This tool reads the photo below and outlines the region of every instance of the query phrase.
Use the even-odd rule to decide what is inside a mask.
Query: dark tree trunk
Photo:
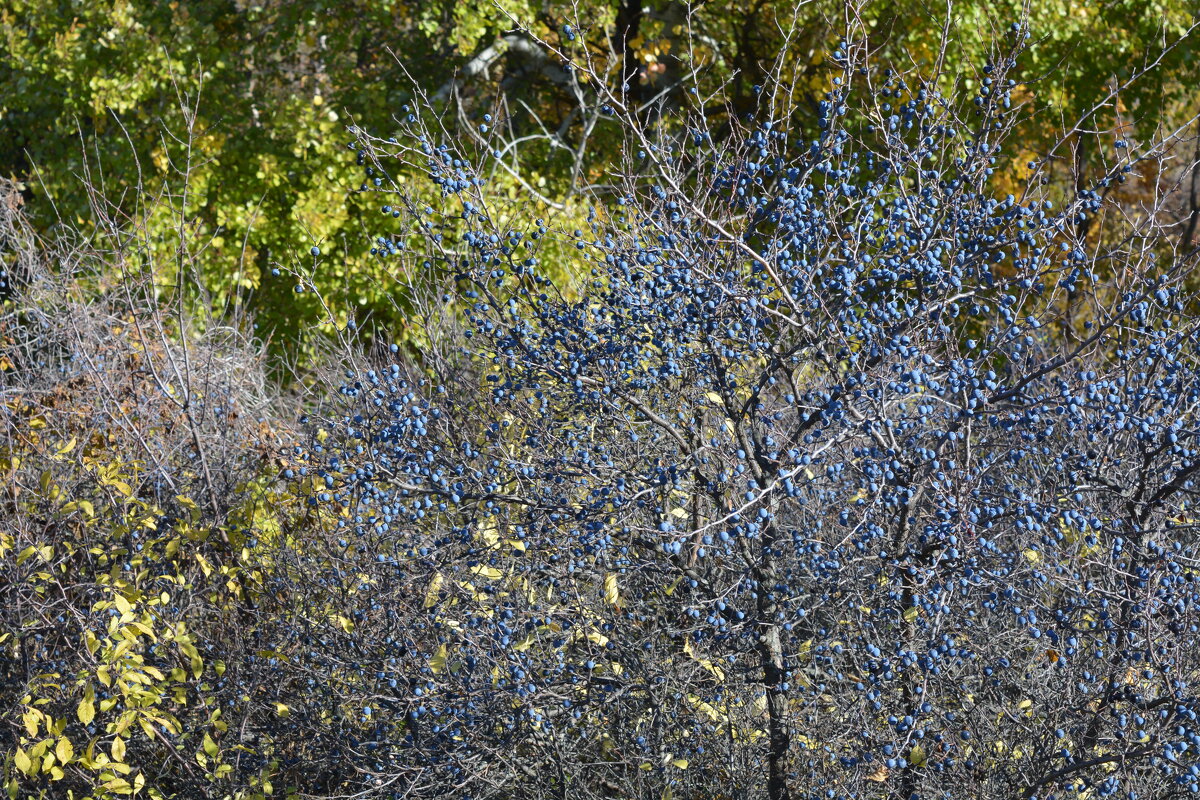
[[[615,21],[615,27],[612,41],[613,49],[622,57],[620,92],[634,103],[640,102],[642,95],[642,88],[639,80],[642,68],[631,42],[639,36],[641,22],[644,14],[641,0],[624,0],[618,8]]]
[[[788,693],[786,687],[786,666],[781,629],[777,616],[778,606],[775,599],[776,571],[773,553],[776,538],[774,526],[770,526],[763,541],[763,552],[758,579],[758,608],[760,665],[765,688],[768,719],[768,797],[772,800],[791,800],[787,773],[791,736],[789,725]]]

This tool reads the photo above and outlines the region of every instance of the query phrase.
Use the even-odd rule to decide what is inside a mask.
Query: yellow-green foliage
[[[84,183],[91,182],[145,226],[152,259],[173,253],[181,209],[193,221],[196,246],[203,249],[201,281],[215,310],[250,310],[256,315],[259,333],[286,347],[299,343],[329,321],[313,295],[297,295],[291,270],[311,268],[310,247],[319,244],[324,255],[314,277],[342,324],[352,316],[396,329],[403,318],[403,276],[368,255],[363,205],[351,192],[356,189],[346,127],[352,121],[387,133],[401,101],[412,94],[412,85],[384,47],[397,46],[418,80],[436,82],[449,78],[454,60],[431,56],[453,50],[452,39],[471,47],[483,34],[468,4],[422,5],[419,10],[402,3],[164,3],[133,0],[88,3],[15,3],[0,12],[0,59],[10,68],[0,73],[0,175],[24,179],[39,227],[47,228],[59,217],[68,224],[99,224]],[[148,210],[135,206],[127,191],[140,183],[147,193],[167,195]],[[172,285],[168,258],[158,279]],[[461,25],[441,12],[467,13]]]
[[[234,547],[227,528],[206,523],[197,503],[185,496],[172,498],[177,518],[146,494],[144,467],[110,446],[102,432],[60,439],[63,413],[11,402],[4,410],[9,437],[2,456],[6,529],[0,533],[0,568],[6,612],[0,642],[10,665],[5,684],[16,689],[15,704],[2,709],[7,728],[16,733],[15,747],[6,753],[5,780],[9,796],[62,797],[173,796],[179,784],[222,781],[232,770],[226,718],[246,708],[221,708],[222,682],[239,618],[258,594],[270,547]],[[270,781],[267,772],[249,778],[249,787]]]
[[[134,280],[107,296],[88,295],[96,277],[86,271],[53,276],[45,264],[80,267],[97,254],[41,242],[24,225],[10,194],[0,193],[0,237],[30,281],[0,317],[0,511],[0,731],[4,743],[0,780],[9,797],[104,798],[134,794],[144,797],[264,796],[274,770],[276,699],[239,680],[274,620],[285,617],[269,587],[279,546],[301,521],[303,507],[277,487],[279,425],[266,414],[262,368],[254,346],[227,329],[192,330],[179,316],[169,321]]]
[[[379,198],[359,196],[346,126],[352,123],[385,137],[394,132],[418,86],[431,96],[448,86],[454,72],[519,26],[576,59],[588,53],[600,71],[637,73],[631,91],[645,101],[694,68],[703,92],[722,91],[740,112],[758,102],[752,88],[781,53],[797,126],[815,126],[813,107],[828,79],[827,56],[847,27],[841,2],[795,3],[728,0],[698,4],[688,16],[679,4],[659,4],[647,11],[618,0],[589,4],[579,20],[568,3],[422,2],[159,2],[155,0],[21,2],[0,9],[0,173],[24,180],[39,224],[97,224],[85,180],[132,212],[130,187],[174,194],[145,219],[148,246],[169,253],[181,212],[195,219],[205,300],[218,310],[250,310],[274,345],[311,351],[312,334],[355,318],[360,327],[380,326],[387,341],[420,333],[408,317],[407,287],[421,280],[420,265],[376,260],[368,254]],[[521,179],[501,168],[491,175],[494,194],[522,201],[562,201],[582,183],[609,181],[602,168],[621,146],[611,122],[578,113],[575,88],[560,78],[556,54],[537,64],[500,43],[501,56],[462,81],[458,93],[470,118],[502,108],[507,139],[522,138],[521,158],[507,157]],[[1035,3],[1028,7],[1034,45],[1021,68],[1033,78],[1038,114],[1028,122],[1029,142],[1045,143],[1096,103],[1114,80],[1123,81],[1146,63],[1146,53],[1179,37],[1195,13],[1187,3],[1125,0],[1117,3]],[[903,67],[937,62],[943,29],[953,32],[944,71],[948,79],[979,82],[994,39],[1022,15],[1021,3],[954,2],[947,16],[920,3],[865,3],[853,15],[852,32]],[[1149,75],[1112,99],[1100,121],[1120,132],[1172,121],[1198,75],[1193,43],[1171,48]],[[311,279],[334,313],[329,317],[314,293],[296,294],[295,270]],[[574,22],[579,40],[568,39],[560,26]],[[585,210],[570,202],[565,214],[581,218]],[[443,124],[454,130],[463,121],[448,113]],[[315,244],[323,251],[318,264],[307,254]]]

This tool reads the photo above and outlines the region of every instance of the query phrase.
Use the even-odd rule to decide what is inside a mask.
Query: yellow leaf
[[[672,760],[672,765],[680,769],[687,769],[689,765],[688,759],[681,758],[677,758]]]
[[[55,755],[59,763],[65,765],[69,763],[74,753],[72,743],[65,736],[57,740],[55,751]]]
[[[716,722],[720,720],[721,716],[717,710],[710,704],[701,700],[697,695],[689,694],[687,697],[690,703],[706,715],[711,721]]]
[[[90,724],[95,717],[95,709],[93,701],[90,699],[91,691],[90,686],[83,700],[82,699],[77,708],[77,716],[80,722],[85,725]]]
[[[494,580],[500,579],[503,575],[501,571],[495,568],[482,565],[477,565],[470,570],[475,574]]]
[[[908,760],[913,766],[922,767],[926,765],[927,761],[927,756],[922,746],[918,744],[911,749]]]
[[[490,547],[496,545],[499,540],[498,526],[496,521],[493,517],[480,524],[479,532],[481,539]]]
[[[113,739],[111,747],[111,753],[113,761],[123,762],[126,751],[126,745],[124,740],[119,736]]]
[[[55,454],[56,457],[60,457],[70,453],[75,447],[77,443],[77,439],[73,436],[70,440],[60,446],[57,450]]]
[[[710,660],[701,657],[696,654],[691,644],[691,640],[685,639],[683,649],[685,654],[696,661],[712,674],[720,681],[724,681],[724,674],[721,668]]]
[[[286,716],[291,712],[288,706],[282,703],[276,702],[275,707],[276,714],[281,717]]]
[[[908,607],[903,613],[903,617],[905,621],[911,623],[915,621],[919,613],[917,607]]]
[[[710,391],[705,394],[706,398],[715,405],[722,405],[722,397],[718,393]]]
[[[63,514],[69,514],[81,509],[89,519],[95,516],[94,508],[91,502],[86,500],[77,500],[66,504],[62,508]]]
[[[202,741],[202,747],[205,753],[210,757],[215,758],[219,751],[218,746],[208,733],[205,733]]]
[[[1035,550],[1031,548],[1022,551],[1023,556],[1031,563],[1035,564],[1039,562],[1041,557],[1039,553]]]
[[[605,576],[604,583],[604,595],[606,602],[614,606],[618,605],[620,600],[618,583],[618,579],[616,573],[610,573]]]
[[[103,788],[112,793],[125,795],[132,794],[133,790],[132,786],[125,780],[121,778],[113,778],[103,784]]]
[[[427,590],[424,601],[424,607],[428,609],[437,604],[439,597],[439,593],[444,581],[442,574],[438,572],[433,577]]]
[[[431,658],[429,664],[430,670],[435,674],[440,673],[446,666],[448,657],[448,653],[446,645],[442,644]]]
[[[32,775],[36,769],[32,761],[23,749],[19,748],[15,752],[14,763],[18,770],[27,775]]]
[[[190,666],[195,678],[199,678],[203,671],[203,660],[194,644],[189,641],[182,641],[178,643],[182,653],[189,658]]]
[[[139,717],[137,721],[139,725],[147,737],[152,740],[156,737],[155,730],[151,722],[144,718]]]

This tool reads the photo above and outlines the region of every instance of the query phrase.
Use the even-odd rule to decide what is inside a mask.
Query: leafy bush
[[[0,561],[2,728],[6,785],[10,797],[204,796],[227,780],[263,792],[273,769],[269,730],[282,724],[272,699],[254,693],[263,638],[282,615],[266,580],[286,519],[286,500],[272,485],[277,468],[279,429],[258,348],[233,330],[210,324],[201,331],[154,299],[153,268],[138,273],[139,241],[120,229],[77,243],[40,241],[23,220],[13,186],[5,184],[1,200],[0,237],[21,267],[18,287],[3,316],[0,463],[4,484]],[[236,750],[214,744],[231,725],[240,739]],[[97,292],[115,269],[125,270],[126,281]]]

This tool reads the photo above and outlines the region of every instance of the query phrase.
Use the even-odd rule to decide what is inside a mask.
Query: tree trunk
[[[637,57],[631,42],[639,36],[641,23],[644,13],[641,0],[624,0],[617,9],[612,45],[615,51],[620,54],[622,59],[619,91],[636,104],[642,99],[642,89],[639,78],[642,66]]]
[[[775,526],[770,526],[764,535],[762,556],[758,578],[758,608],[760,665],[765,688],[768,719],[768,797],[772,800],[791,800],[787,772],[791,737],[788,721],[789,714],[788,693],[784,685],[786,681],[786,667],[781,626],[777,618],[778,606],[774,598],[776,572],[773,554],[776,536]]]

